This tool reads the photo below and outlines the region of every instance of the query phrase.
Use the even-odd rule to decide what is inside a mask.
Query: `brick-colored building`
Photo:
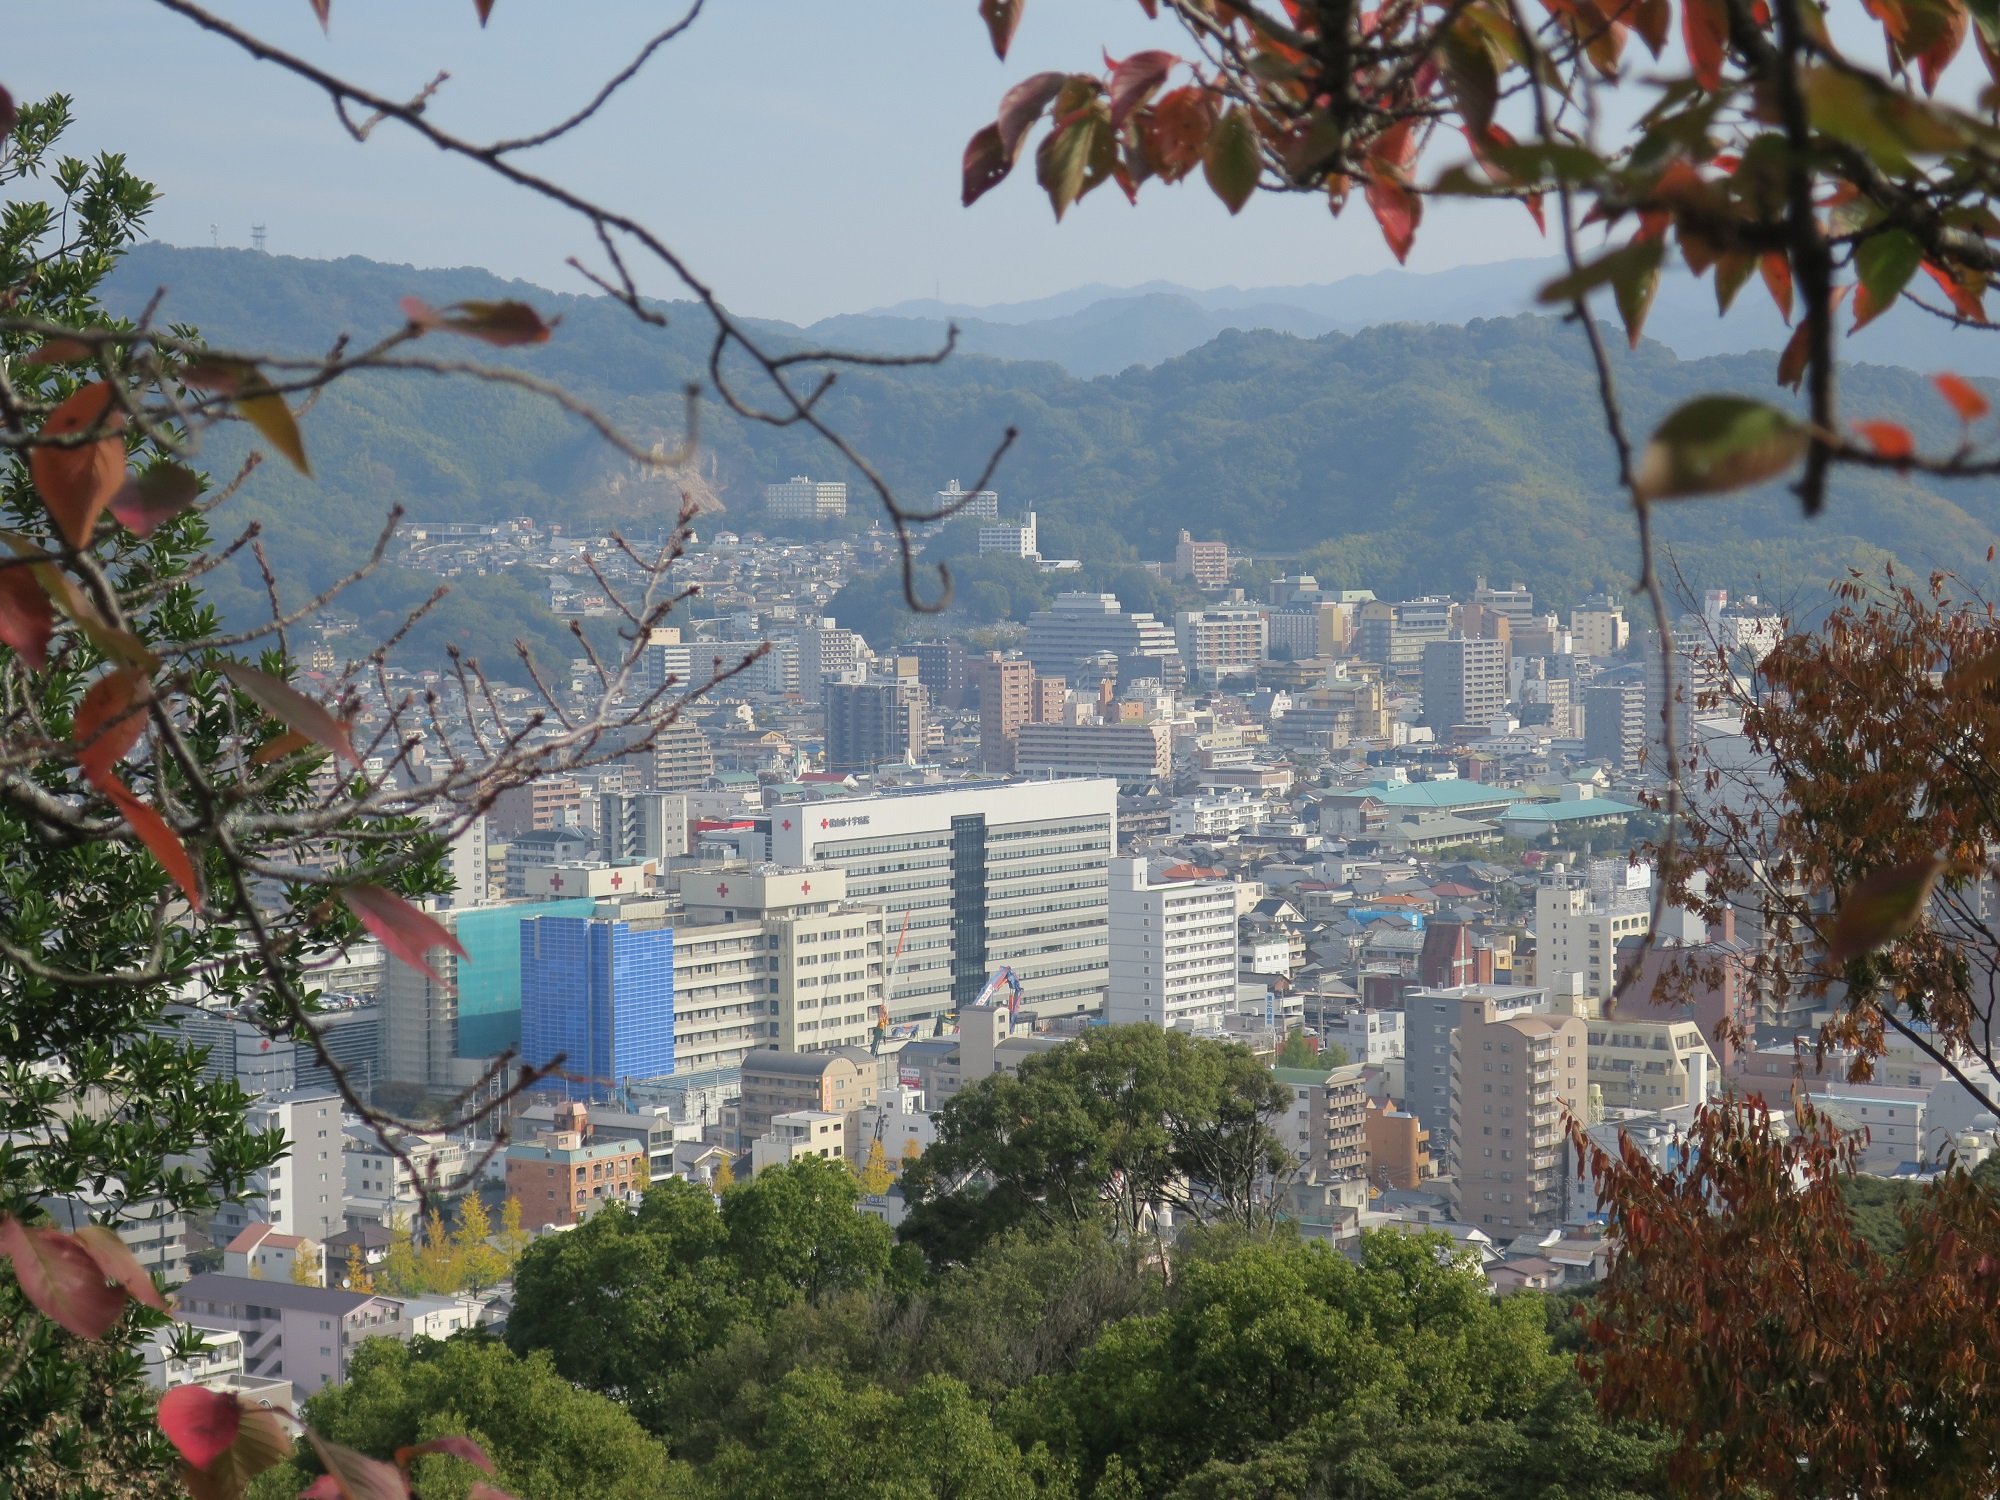
[[[775,1117],[799,1111],[815,1111],[850,1115],[875,1102],[879,1081],[879,1065],[872,1055],[856,1046],[808,1053],[752,1052],[741,1063],[741,1095],[725,1112],[725,1128],[731,1130],[734,1148],[745,1151],[770,1131]]]
[[[1014,764],[1015,735],[1020,725],[1035,721],[1035,671],[1030,661],[1004,659],[997,653],[991,653],[978,664],[982,761],[987,772],[1011,772]]]
[[[490,814],[492,832],[503,840],[519,833],[573,826],[580,821],[584,789],[578,781],[567,777],[550,777],[502,792],[496,800]]]
[[[1429,1146],[1429,1133],[1415,1114],[1369,1099],[1363,1132],[1370,1185],[1386,1190],[1414,1190],[1433,1175]]]
[[[609,1137],[593,1141],[588,1138],[588,1112],[583,1104],[571,1102],[557,1106],[553,1130],[542,1132],[534,1142],[510,1145],[506,1158],[507,1195],[521,1201],[523,1228],[578,1224],[592,1201],[645,1190],[650,1180],[645,1148],[630,1138]]]

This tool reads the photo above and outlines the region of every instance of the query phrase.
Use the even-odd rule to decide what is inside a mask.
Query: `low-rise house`
[[[354,1349],[370,1337],[408,1338],[400,1300],[382,1295],[211,1273],[192,1277],[179,1291],[175,1310],[182,1319],[196,1325],[233,1331],[242,1336],[245,1374],[285,1378],[298,1390],[308,1394],[344,1380]]]
[[[256,1223],[246,1227],[233,1238],[224,1250],[223,1272],[227,1275],[270,1280],[296,1281],[301,1275],[302,1262],[313,1284],[326,1285],[326,1259],[318,1242],[309,1237],[279,1233],[270,1224]]]
[[[799,1110],[774,1116],[766,1133],[755,1140],[750,1148],[752,1173],[760,1173],[769,1166],[785,1164],[812,1157],[839,1162],[852,1157],[848,1147],[848,1116],[839,1113],[813,1110]]]

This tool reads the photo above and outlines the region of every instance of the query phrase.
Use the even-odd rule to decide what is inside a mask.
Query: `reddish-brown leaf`
[[[1985,278],[1968,273],[1954,274],[1925,259],[1921,267],[1949,297],[1959,315],[1975,323],[1985,324],[1989,321],[1983,305]]]
[[[160,1401],[157,1418],[158,1425],[184,1459],[197,1469],[206,1470],[235,1443],[240,1430],[242,1409],[235,1394],[185,1384],[168,1391]]]
[[[386,949],[412,967],[424,970],[440,981],[443,976],[430,966],[429,952],[441,947],[464,959],[467,953],[447,928],[394,893],[376,884],[360,884],[344,888],[341,896],[365,927],[381,941]]]
[[[1404,262],[1413,244],[1415,231],[1421,216],[1421,201],[1408,188],[1384,175],[1378,175],[1367,184],[1366,198],[1387,243],[1400,262]]]
[[[349,721],[338,719],[323,705],[299,692],[288,684],[258,669],[239,662],[225,662],[218,668],[230,681],[274,717],[359,768],[362,762],[351,742]]]
[[[90,1224],[79,1229],[72,1235],[97,1264],[106,1279],[123,1287],[131,1297],[160,1311],[168,1311],[168,1304],[136,1257],[114,1231],[102,1225]]]
[[[182,891],[192,908],[199,912],[202,905],[198,879],[185,847],[159,812],[141,800],[114,774],[93,783],[117,808],[128,825]]]
[[[1014,160],[1004,149],[997,124],[988,124],[974,134],[964,150],[962,164],[962,205],[968,207],[1009,175]]]
[[[481,26],[485,26],[490,18],[495,0],[474,0],[475,7]]]
[[[416,1458],[430,1454],[443,1454],[459,1458],[474,1465],[487,1473],[495,1472],[493,1463],[476,1442],[464,1436],[444,1436],[411,1446],[399,1448],[394,1456],[398,1464],[406,1466]]]
[[[1782,251],[1765,252],[1759,262],[1759,270],[1766,286],[1785,322],[1789,325],[1792,319],[1794,295],[1793,278],[1788,258]]]
[[[1934,385],[1959,416],[1962,422],[1971,423],[1986,415],[1990,409],[1988,399],[1965,379],[1948,372],[1932,376]]]
[[[1877,420],[1853,422],[1854,429],[1882,457],[1906,461],[1914,455],[1914,441],[1908,430],[1899,424]]]
[[[997,57],[1004,61],[1021,18],[1025,0],[979,0],[978,13],[987,25],[990,40]]]
[[[1150,50],[1136,53],[1122,60],[1110,62],[1109,95],[1112,125],[1121,128],[1125,121],[1165,80],[1171,70],[1180,60],[1175,54],[1161,50]]]
[[[0,569],[0,641],[13,650],[30,670],[40,671],[46,664],[48,644],[53,634],[54,607],[29,567],[15,565]]]
[[[141,537],[150,536],[160,525],[194,504],[201,494],[201,480],[194,472],[180,464],[165,461],[152,464],[141,474],[128,478],[107,505],[111,514],[130,531]]]
[[[259,1407],[240,1407],[238,1430],[232,1443],[205,1468],[183,1462],[179,1475],[194,1500],[242,1500],[252,1478],[293,1455],[294,1445],[277,1412]]]
[[[1855,883],[1841,898],[1827,947],[1828,958],[1837,964],[1885,946],[1911,931],[1921,918],[1934,887],[1947,866],[1943,858],[1927,857],[1886,868]]]
[[[1683,38],[1695,79],[1702,88],[1712,91],[1720,86],[1728,26],[1727,8],[1723,0],[1683,0]]]
[[[70,1235],[54,1229],[27,1226],[10,1216],[0,1219],[0,1253],[9,1257],[24,1295],[42,1313],[71,1333],[86,1339],[102,1339],[119,1320],[128,1298],[122,1287],[109,1286],[96,1260]]]
[[[376,1460],[325,1439],[308,1430],[308,1437],[343,1500],[408,1500],[408,1487],[400,1470],[391,1464]]]
[[[1216,118],[1214,98],[1204,89],[1189,84],[1165,93],[1152,107],[1141,135],[1148,159],[1160,177],[1169,182],[1178,181],[1200,163]]]
[[[79,766],[94,783],[111,775],[113,766],[137,743],[146,725],[145,705],[151,698],[151,684],[145,673],[129,667],[109,672],[92,684],[79,705],[73,722],[72,741]]]
[[[1629,19],[1655,58],[1660,56],[1671,27],[1672,11],[1670,0],[1639,0],[1638,5],[1629,14]]]
[[[250,757],[253,764],[265,765],[312,746],[314,742],[306,736],[294,730],[289,730],[273,740],[258,748]]]
[[[1033,75],[1010,88],[1002,98],[995,123],[1002,148],[1011,164],[1018,159],[1024,137],[1049,104],[1061,91],[1068,76],[1055,70]]]
[[[1917,56],[1920,74],[1926,94],[1934,94],[1938,81],[1962,47],[1968,28],[1968,13],[1962,4],[1931,8],[1927,16],[1929,29],[1934,33]]]
[[[94,354],[90,346],[77,339],[69,337],[56,337],[46,342],[24,357],[28,363],[51,365],[88,362],[94,360]]]
[[[4,86],[0,86],[0,136],[10,135],[18,120],[18,108],[11,94]]]
[[[97,519],[122,483],[125,471],[125,451],[121,437],[106,436],[78,447],[38,447],[30,450],[30,470],[36,487],[63,536],[74,546],[83,547],[89,543]],[[125,426],[124,412],[115,408],[112,387],[99,380],[77,390],[50,413],[42,429],[45,435],[54,436],[101,430],[115,434]]]
[[[311,7],[324,32],[329,29],[331,0],[310,0]]]
[[[513,300],[470,300],[452,304],[441,310],[432,308],[420,299],[410,295],[401,299],[400,308],[414,326],[451,332],[478,339],[501,348],[547,342],[560,318],[545,321],[537,311],[525,303]]]

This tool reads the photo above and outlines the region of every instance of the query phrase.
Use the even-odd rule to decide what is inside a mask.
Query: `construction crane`
[[[906,910],[894,952],[885,968],[883,987],[884,1000],[877,1005],[877,1024],[873,1031],[872,1052],[879,1055],[886,1040],[890,1025],[889,1013],[886,1004],[886,996],[891,992],[909,928],[910,913]]]
[[[1008,1011],[1011,1018],[1017,1015],[1023,999],[1023,987],[1012,969],[1004,965],[997,969],[972,1002],[975,1007],[986,1005],[1003,983],[1009,987]]]

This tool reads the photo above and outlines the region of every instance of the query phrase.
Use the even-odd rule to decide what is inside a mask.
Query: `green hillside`
[[[962,356],[939,368],[845,372],[825,408],[904,494],[923,497],[954,476],[969,480],[1006,424],[1022,432],[996,482],[1006,504],[1039,512],[1046,554],[1082,557],[1103,568],[1168,555],[1180,527],[1254,553],[1300,557],[1324,582],[1392,595],[1468,588],[1476,574],[1526,582],[1555,607],[1630,577],[1634,531],[1611,482],[1613,469],[1582,339],[1556,319],[1527,316],[1455,326],[1395,325],[1308,340],[1277,333],[1228,331],[1183,357],[1084,382],[1051,365]],[[566,526],[652,531],[672,510],[678,489],[612,456],[574,421],[515,391],[419,376],[368,376],[332,388],[306,423],[318,473],[312,481],[267,466],[242,507],[265,521],[273,555],[300,586],[330,578],[364,552],[392,501],[423,519],[488,519],[527,513]],[[131,308],[165,284],[167,316],[199,325],[216,342],[277,351],[320,349],[345,329],[362,338],[395,325],[398,296],[525,295],[565,319],[552,343],[526,354],[523,364],[581,390],[642,441],[674,441],[681,428],[680,386],[700,374],[708,340],[698,312],[676,305],[666,329],[645,328],[602,298],[558,296],[470,271],[420,271],[354,259],[318,263],[239,251],[141,246],[119,271],[111,302]],[[1944,488],[1872,473],[1843,476],[1824,519],[1807,524],[1781,491],[1675,507],[1662,529],[1693,584],[1809,599],[1846,566],[1892,556],[1912,566],[1983,570],[1986,548],[2000,536],[2000,491],[1990,482]],[[810,434],[736,421],[708,406],[700,474],[734,526],[756,529],[762,484],[794,473],[847,479]],[[1703,390],[1773,391],[1768,354],[1683,361],[1651,342],[1620,358],[1620,380],[1638,433],[1679,400]],[[1919,373],[1860,365],[1846,375],[1847,411],[1906,422],[1931,446],[1955,441],[1956,423]],[[479,581],[413,649],[434,650],[440,635],[475,640],[522,601],[506,579]],[[382,578],[363,603],[385,611],[428,590],[428,578]],[[219,473],[237,454],[226,438],[207,457]]]

